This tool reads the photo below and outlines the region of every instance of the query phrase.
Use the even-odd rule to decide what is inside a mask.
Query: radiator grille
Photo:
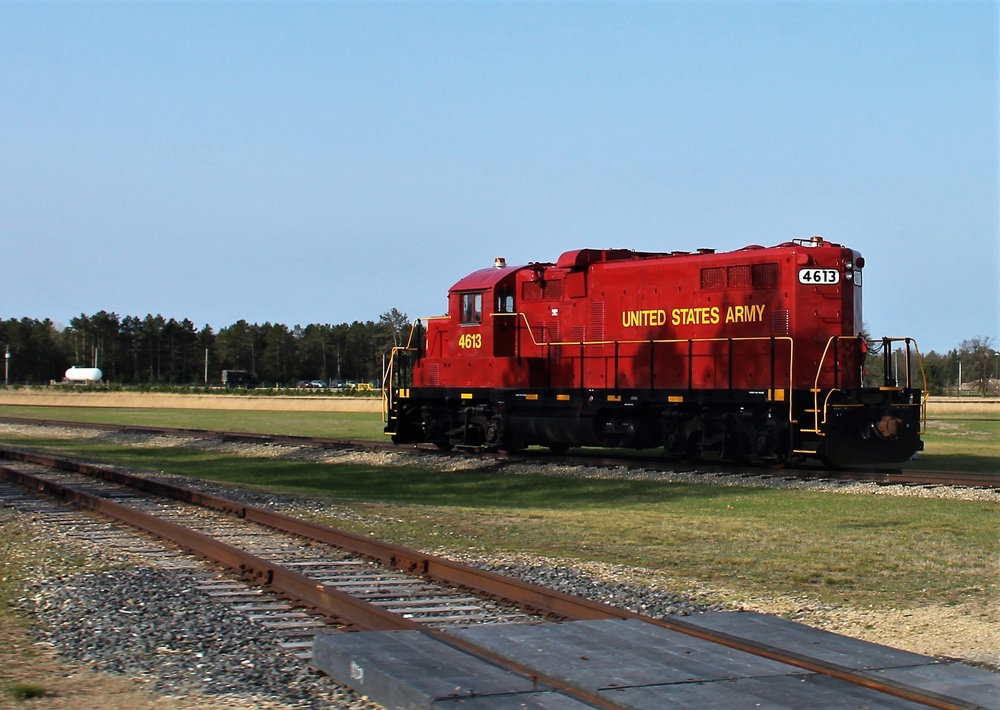
[[[790,329],[789,310],[773,310],[771,316],[772,335],[777,336],[788,336]]]

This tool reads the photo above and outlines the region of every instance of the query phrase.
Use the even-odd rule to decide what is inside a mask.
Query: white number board
[[[815,268],[804,268],[799,270],[798,275],[798,279],[799,283],[809,285],[834,285],[840,283],[840,273],[838,269]]]

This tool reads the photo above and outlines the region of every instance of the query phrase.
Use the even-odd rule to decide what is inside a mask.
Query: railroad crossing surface
[[[709,631],[750,640],[802,662],[792,665],[635,619],[609,619],[537,624],[482,625],[449,630],[446,636],[479,649],[470,652],[422,631],[383,631],[318,635],[314,643],[312,665],[387,708],[497,710],[520,708],[571,710],[598,706],[659,710],[666,708],[790,708],[1000,708],[1000,674],[964,664],[924,656],[820,630],[777,617],[750,612],[711,612],[683,618],[685,622]],[[521,673],[500,667],[490,656],[519,664]],[[834,673],[810,671],[811,660],[834,669]],[[843,668],[848,681],[835,671]]]

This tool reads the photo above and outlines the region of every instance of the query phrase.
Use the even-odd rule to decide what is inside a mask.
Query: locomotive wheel
[[[568,451],[569,447],[568,445],[558,444],[551,444],[547,446],[551,452],[556,455],[563,455]]]
[[[433,443],[439,450],[444,451],[450,451],[455,447],[450,441],[444,440],[438,441]]]
[[[685,451],[681,459],[683,463],[696,463],[702,461],[702,433],[700,429],[691,433],[688,438],[685,447]]]
[[[773,457],[766,459],[766,464],[769,468],[777,470],[783,469],[795,461],[789,456],[787,452],[780,452]]]
[[[513,434],[507,428],[505,435],[501,438],[503,439],[495,449],[502,454],[512,454],[523,450],[528,447],[521,439]]]

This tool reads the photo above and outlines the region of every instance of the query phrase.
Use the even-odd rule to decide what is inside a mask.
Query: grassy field
[[[381,415],[369,413],[347,413],[287,412],[243,410],[205,410],[138,408],[21,406],[0,406],[0,416],[86,422],[236,431],[259,433],[371,440],[384,439]]]
[[[383,440],[381,415],[366,413],[337,413],[113,408],[14,406],[0,406],[0,416],[25,417],[59,420],[175,427],[370,440]],[[945,418],[929,420],[925,437],[925,451],[905,467],[917,469],[992,472],[1000,471],[1000,416],[973,419]]]
[[[681,587],[738,589],[747,594],[806,595],[831,603],[878,607],[971,603],[986,606],[995,597],[1000,545],[997,534],[998,510],[996,503],[852,495],[640,481],[586,479],[527,475],[513,476],[481,471],[441,472],[416,464],[388,467],[232,457],[221,453],[171,448],[119,447],[100,440],[47,438],[8,440],[9,443],[44,447],[82,457],[244,485],[265,487],[331,500],[361,514],[325,522],[424,548],[536,554],[647,567],[667,574]],[[183,411],[180,419],[141,417],[137,411],[128,419],[134,423],[286,432],[296,415],[214,411],[199,417]],[[326,424],[333,425],[326,435],[359,437],[364,430],[378,436],[380,423],[369,415],[308,415],[294,425],[297,433],[315,433]],[[960,453],[972,441],[985,450],[998,422],[978,423],[962,436],[948,426],[931,435]],[[87,410],[86,414],[108,418],[116,413]],[[70,418],[69,412],[47,413],[50,418]]]
[[[906,467],[928,470],[946,470],[1000,473],[1000,418],[995,418],[981,417],[976,419],[944,418],[929,420],[924,437],[925,451]]]

